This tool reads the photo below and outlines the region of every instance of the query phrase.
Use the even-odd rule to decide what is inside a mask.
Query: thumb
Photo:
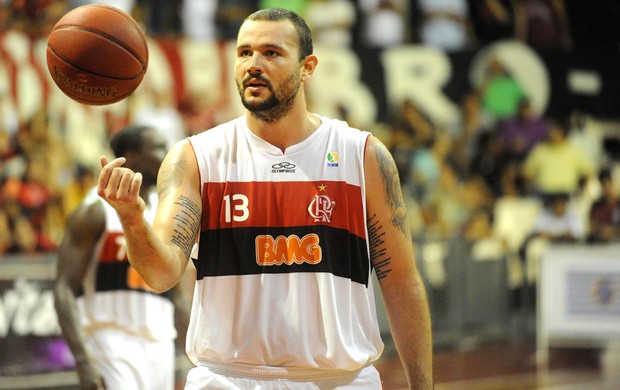
[[[100,163],[102,168],[106,165],[108,164],[109,160],[106,156],[100,156]]]

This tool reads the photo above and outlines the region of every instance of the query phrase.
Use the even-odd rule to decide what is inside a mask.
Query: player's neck
[[[284,152],[290,146],[300,143],[311,135],[320,125],[321,121],[318,115],[308,112],[304,106],[303,110],[297,110],[293,109],[279,120],[272,122],[266,122],[249,113],[246,114],[246,118],[249,129],[257,136],[267,142],[279,148]]]

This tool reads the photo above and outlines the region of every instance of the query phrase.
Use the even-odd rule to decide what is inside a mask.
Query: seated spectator
[[[586,233],[586,224],[580,213],[573,207],[571,206],[569,193],[556,193],[554,194],[549,194],[543,197],[543,206],[536,218],[530,235],[525,241],[520,253],[522,258],[525,263],[525,268],[527,280],[530,284],[534,284],[538,276],[538,264],[541,257],[549,244],[556,243],[577,243],[584,240]]]
[[[620,240],[620,198],[615,189],[610,170],[604,167],[599,174],[599,181],[601,186],[602,192],[601,196],[592,204],[589,215],[589,235],[588,240],[591,242],[607,242]]]
[[[593,167],[584,150],[570,142],[568,138],[568,126],[555,121],[551,121],[547,140],[535,146],[524,162],[522,172],[529,189],[539,194],[550,194],[563,192],[574,196],[583,180],[591,178],[593,171]]]
[[[500,126],[498,135],[499,149],[505,158],[514,159],[521,161],[538,144],[546,139],[549,129],[549,124],[545,117],[534,112],[534,110],[529,99],[523,97],[518,106],[518,110],[515,116],[509,119]]]
[[[581,216],[574,208],[570,207],[570,197],[568,193],[547,194],[543,199],[543,207],[536,219],[533,227],[532,236],[535,237],[544,238],[553,242],[577,242],[584,238],[586,230],[586,225]]]

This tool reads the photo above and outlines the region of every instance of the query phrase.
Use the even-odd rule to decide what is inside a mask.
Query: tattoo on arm
[[[173,217],[173,233],[171,238],[171,242],[179,247],[184,253],[189,260],[190,253],[200,228],[200,220],[201,216],[200,207],[190,199],[182,195],[175,200],[174,204],[181,207],[179,213]],[[168,196],[171,192],[182,184],[182,179],[186,174],[187,160],[182,157],[160,169],[158,177],[158,191],[160,199]]]
[[[180,211],[173,219],[174,223],[171,241],[184,251],[186,258],[190,258],[191,250],[200,227],[200,210],[198,206],[188,198],[181,195],[175,204],[181,207]]]
[[[376,149],[376,154],[379,167],[383,180],[388,207],[390,208],[392,219],[392,224],[408,237],[409,235],[409,226],[408,226],[406,209],[402,195],[397,168],[392,157],[387,149],[382,143],[378,142]]]
[[[370,252],[370,260],[379,281],[380,280],[387,276],[392,271],[391,262],[391,257],[388,256],[383,236],[385,235],[383,228],[376,219],[376,213],[368,221],[368,229]]]

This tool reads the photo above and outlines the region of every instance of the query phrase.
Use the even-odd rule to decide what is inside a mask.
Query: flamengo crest
[[[327,195],[315,195],[308,207],[308,211],[310,215],[314,218],[314,222],[329,223],[331,222],[331,218],[332,212],[335,206],[336,202],[331,200]]]

